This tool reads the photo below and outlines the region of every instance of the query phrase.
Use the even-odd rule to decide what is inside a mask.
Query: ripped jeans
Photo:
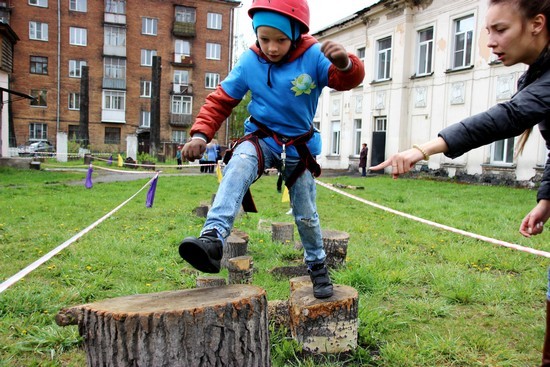
[[[252,142],[246,141],[236,147],[233,155],[224,170],[223,177],[201,233],[214,228],[225,238],[229,236],[235,219],[240,209],[244,194],[257,177],[258,169],[258,159],[256,150]],[[299,177],[289,191],[293,214],[304,250],[305,263],[309,265],[318,264],[324,262],[326,256],[324,250],[319,218],[316,207],[316,186],[312,173],[305,169],[303,174]],[[280,167],[281,161],[280,156],[274,152],[260,139],[260,145],[264,158],[264,168]],[[287,157],[286,162],[285,181],[299,162],[299,158]]]

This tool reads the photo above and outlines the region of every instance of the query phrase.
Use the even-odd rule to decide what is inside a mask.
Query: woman
[[[499,104],[482,113],[472,116],[441,131],[435,139],[392,156],[382,163],[370,169],[377,170],[391,166],[393,178],[407,172],[419,161],[423,159],[427,160],[431,154],[443,153],[450,158],[455,158],[472,149],[500,140],[520,135],[518,153],[522,151],[525,143],[535,125],[537,125],[550,150],[550,53],[549,49],[550,35],[550,0],[489,0],[489,7],[486,18],[486,25],[489,35],[488,46],[504,65],[509,66],[519,63],[526,63],[530,67],[518,82],[518,92],[507,102]],[[526,237],[539,234],[543,231],[544,224],[550,217],[550,156],[546,163],[542,181],[537,196],[537,205],[524,217],[519,229],[520,233]],[[547,297],[547,320],[546,333],[543,351],[542,366],[550,367],[550,285]]]

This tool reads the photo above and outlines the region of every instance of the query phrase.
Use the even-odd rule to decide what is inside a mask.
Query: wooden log
[[[331,354],[345,352],[353,350],[357,347],[358,327],[358,292],[353,288],[343,285],[334,285],[334,293],[332,297],[321,300],[314,297],[311,287],[303,286],[297,289],[291,294],[289,302],[291,334],[295,340],[303,345],[304,350],[318,354]]]
[[[241,237],[231,234],[226,240],[223,249],[223,253],[221,261],[221,266],[226,269],[228,266],[229,259],[241,256],[245,256],[247,252],[247,241]]]
[[[55,318],[59,326],[78,324],[87,355],[87,365],[91,367],[124,366],[150,366],[159,367],[194,366],[243,366],[254,367],[271,365],[266,291],[261,288],[250,285],[231,285],[223,287],[195,289],[136,295],[114,298],[61,310]]]
[[[349,234],[345,232],[332,230],[322,230],[323,243],[326,254],[326,258],[325,263],[330,268],[337,268],[345,265],[345,262],[347,254],[347,250],[349,238]]]
[[[207,205],[202,204],[198,206],[193,210],[193,211],[195,215],[199,217],[206,218],[210,207]]]
[[[233,228],[231,231],[231,235],[233,235],[239,237],[240,237],[248,243],[249,241],[249,234],[244,231],[240,230],[236,228]]]
[[[312,284],[311,279],[309,275],[305,275],[303,276],[295,277],[290,279],[289,281],[290,287],[290,292],[291,294],[300,288],[305,286],[310,288],[311,290],[312,288]]]
[[[269,322],[277,328],[283,328],[290,329],[289,300],[272,300],[268,302],[268,316]]]
[[[251,256],[240,256],[229,259],[227,268],[229,273],[228,278],[229,284],[249,284],[252,282],[253,266],[253,260]]]
[[[198,276],[196,279],[196,287],[198,288],[217,287],[224,286],[228,283],[226,283],[226,279],[224,277],[216,276]]]
[[[273,222],[272,225],[272,241],[277,242],[294,245],[294,223],[286,222]]]

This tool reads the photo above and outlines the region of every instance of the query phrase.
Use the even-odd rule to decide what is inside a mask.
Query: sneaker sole
[[[185,238],[179,247],[179,253],[182,258],[190,264],[196,269],[202,272],[209,273],[219,273],[221,260],[212,259],[204,249],[200,245],[196,243],[197,239],[192,238],[193,242],[186,239]]]

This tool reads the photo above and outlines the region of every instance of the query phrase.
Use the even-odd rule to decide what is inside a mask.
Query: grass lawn
[[[318,210],[323,228],[349,232],[350,237],[346,267],[331,273],[334,283],[350,285],[359,291],[359,348],[349,355],[314,358],[302,355],[298,346],[280,330],[272,330],[271,337],[273,366],[373,366],[381,367],[456,366],[539,366],[544,332],[548,259],[498,246],[432,227],[373,207],[318,186]],[[168,170],[159,177],[153,208],[145,208],[146,189],[104,222],[0,295],[0,366],[85,366],[86,358],[76,326],[60,328],[54,323],[54,316],[61,308],[119,296],[195,287],[196,272],[178,256],[177,246],[183,237],[198,234],[205,220],[192,214],[194,207],[210,200],[218,185],[214,175],[170,175],[177,172]],[[0,168],[0,283],[87,227],[136,193],[148,180],[96,183],[91,190],[83,186],[85,172],[34,171]],[[536,190],[473,185],[417,179],[392,179],[386,176],[364,178],[343,176],[320,178],[322,182],[364,186],[363,190],[343,190],[364,199],[422,218],[482,235],[550,252],[548,232],[528,240],[518,233],[519,223],[535,203]],[[251,187],[259,213],[243,215],[236,220],[235,227],[250,234],[249,251],[254,259],[254,284],[266,289],[269,300],[289,298],[288,279],[277,277],[270,272],[274,267],[300,264],[303,253],[291,247],[272,243],[271,234],[258,226],[260,220],[271,222],[293,221],[276,190],[276,176],[264,176]]]

